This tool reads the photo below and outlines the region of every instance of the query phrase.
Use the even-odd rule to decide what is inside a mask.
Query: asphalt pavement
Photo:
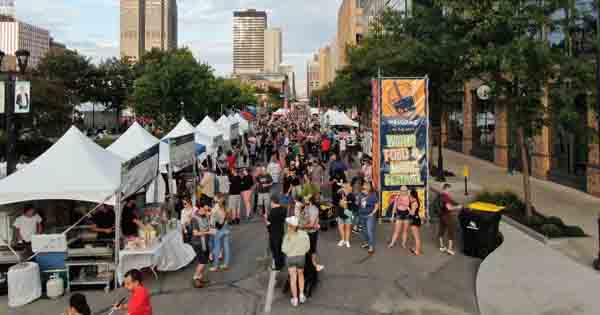
[[[391,225],[386,223],[377,226],[378,242],[375,255],[370,257],[359,246],[359,239],[354,234],[353,247],[349,249],[337,247],[337,231],[333,229],[321,233],[319,246],[320,262],[327,267],[320,275],[320,282],[307,303],[295,309],[290,305],[288,296],[283,294],[281,289],[286,276],[285,272],[280,273],[278,280],[271,314],[283,315],[290,314],[377,314],[430,315],[479,314],[475,294],[475,279],[480,260],[459,255],[452,257],[439,252],[434,237],[435,226],[423,225],[424,254],[420,257],[412,256],[409,251],[399,248],[387,249],[385,244],[390,237]],[[191,282],[194,266],[189,266],[177,272],[160,273],[157,281],[147,272],[146,282],[152,293],[152,302],[155,315],[179,314],[186,315],[263,314],[264,304],[269,274],[267,261],[263,259],[266,251],[266,231],[261,222],[255,222],[235,226],[233,230],[233,251],[231,271],[208,274],[212,284],[204,289],[194,289]],[[7,310],[12,315],[62,314],[68,302],[68,296],[57,300],[41,299],[23,307]],[[127,293],[122,288],[107,294],[99,290],[81,290],[88,298],[94,314],[107,314],[109,306]],[[0,303],[7,305],[6,297],[0,297]]]

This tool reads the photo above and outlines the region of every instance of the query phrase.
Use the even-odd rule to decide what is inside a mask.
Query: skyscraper
[[[233,71],[234,75],[247,74],[257,74],[265,71],[265,30],[267,27],[267,16],[266,12],[252,9],[241,11],[234,11],[233,24]]]
[[[30,68],[35,68],[39,62],[47,53],[50,47],[50,35],[48,30],[10,18],[12,19],[0,20],[0,50],[10,56],[14,56],[17,50],[22,49],[28,50],[30,52],[29,65]],[[16,71],[16,68],[11,69]]]
[[[363,22],[363,11],[364,1],[358,0],[343,0],[338,12],[337,47],[333,50],[337,50],[337,66],[341,68],[347,65],[346,47],[356,45],[359,43],[365,31],[365,27]]]
[[[318,90],[320,85],[319,80],[320,69],[319,68],[319,55],[314,55],[312,59],[307,62],[307,97],[311,97],[313,91]]]
[[[177,5],[176,0],[120,0],[121,9],[120,26],[120,44],[121,56],[129,56],[138,59],[147,51],[156,48],[162,50],[177,49]]]
[[[282,33],[280,28],[269,28],[264,31],[264,72],[271,73],[275,73],[279,72],[279,66],[282,61]]]

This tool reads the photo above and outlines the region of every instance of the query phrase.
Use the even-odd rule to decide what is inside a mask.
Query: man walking
[[[282,252],[282,245],[284,234],[285,221],[287,216],[287,210],[279,204],[279,198],[276,196],[271,196],[270,203],[271,210],[265,216],[265,218],[269,234],[269,244],[273,259],[273,269],[279,271],[285,266],[285,258]]]
[[[257,203],[255,206],[259,207],[259,210],[263,211],[267,214],[271,208],[271,188],[273,185],[273,180],[271,175],[265,173],[264,167],[257,167],[257,174],[256,181],[258,197]]]
[[[152,315],[152,307],[150,301],[150,295],[148,290],[143,286],[142,279],[142,273],[136,269],[132,269],[125,274],[124,283],[125,288],[131,292],[129,303],[118,305],[113,306],[118,309],[127,311],[127,315]]]

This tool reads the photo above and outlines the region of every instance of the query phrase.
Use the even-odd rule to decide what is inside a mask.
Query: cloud
[[[341,0],[178,0],[179,45],[189,47],[198,59],[208,63],[221,75],[229,75],[232,71],[232,16],[234,10],[250,8],[268,11],[268,27],[280,27],[283,32],[283,46],[284,62],[294,65],[297,79],[296,85],[299,94],[303,94],[306,86],[306,62],[318,48],[330,42],[335,36],[337,25],[337,15]],[[119,55],[119,0],[18,0],[17,5],[18,17],[30,23],[47,28],[56,39],[96,60]]]

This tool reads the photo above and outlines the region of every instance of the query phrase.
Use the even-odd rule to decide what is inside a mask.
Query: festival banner
[[[128,197],[136,193],[141,188],[155,179],[158,173],[159,163],[159,145],[156,144],[128,161],[122,163],[121,172],[121,191],[124,197]]]
[[[381,87],[380,96],[381,116],[379,120],[378,159],[379,163],[380,177],[379,181],[382,200],[382,215],[386,217],[388,208],[403,186],[418,193],[422,202],[421,212],[424,216],[427,204],[426,195],[428,172],[427,142],[428,128],[428,105],[427,88],[428,80],[424,78],[409,78],[407,79],[384,79],[380,81]]]
[[[170,163],[174,171],[178,171],[194,164],[195,158],[195,140],[194,134],[189,134],[178,137],[169,139]]]

